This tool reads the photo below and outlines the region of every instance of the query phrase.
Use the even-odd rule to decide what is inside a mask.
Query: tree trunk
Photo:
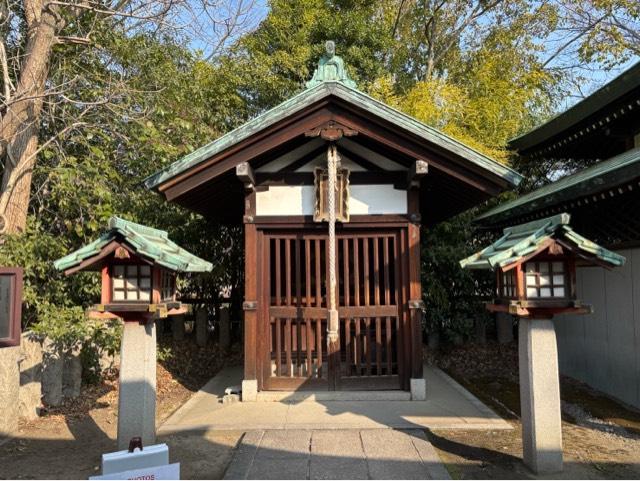
[[[56,39],[56,35],[61,23],[53,5],[44,8],[41,0],[25,1],[25,14],[27,21],[28,38],[25,53],[25,61],[21,70],[18,84],[12,101],[8,99],[8,105],[0,123],[0,138],[4,164],[4,170],[1,187],[0,204],[0,234],[22,232],[25,227],[31,188],[31,182],[38,144],[39,121],[42,109],[52,47]]]

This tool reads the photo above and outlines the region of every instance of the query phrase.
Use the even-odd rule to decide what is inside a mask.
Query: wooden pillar
[[[257,265],[259,261],[258,250],[258,232],[255,224],[256,206],[256,197],[253,171],[247,162],[236,166],[236,174],[243,183],[245,188],[244,224],[245,278],[243,312],[244,310],[244,377],[242,385],[242,401],[255,401],[257,397],[257,363],[258,283],[258,277],[259,273]]]
[[[409,268],[409,302],[411,342],[411,378],[420,380],[423,376],[422,345],[422,307],[423,309],[421,278],[420,232],[419,201],[419,192],[414,189],[409,192],[409,210],[412,222],[408,225],[408,246]]]
[[[423,374],[422,320],[422,310],[424,306],[422,298],[421,273],[421,257],[420,228],[421,224],[420,207],[420,179],[427,174],[428,166],[426,162],[417,160],[410,170],[408,175],[407,208],[410,222],[408,226],[408,283],[409,297],[408,301],[411,343],[410,372],[411,372],[410,389],[413,400],[426,400],[426,384]]]

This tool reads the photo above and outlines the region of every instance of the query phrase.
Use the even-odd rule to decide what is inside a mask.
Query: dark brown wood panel
[[[328,389],[400,389],[407,374],[403,371],[403,333],[405,321],[402,315],[400,288],[401,274],[400,229],[362,229],[358,231],[339,231],[337,235],[338,307],[340,320],[338,344],[335,351],[328,352],[327,335],[327,296],[328,242],[326,233],[312,230],[290,231],[265,231],[263,246],[266,272],[265,299],[268,306],[262,321],[264,341],[262,352],[257,355],[262,359],[263,385],[265,389],[277,390],[324,386]]]

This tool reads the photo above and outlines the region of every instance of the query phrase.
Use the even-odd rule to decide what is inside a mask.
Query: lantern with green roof
[[[97,304],[88,312],[91,317],[105,318],[116,317],[126,320],[149,321],[175,314],[182,314],[185,310],[176,297],[176,277],[177,273],[206,272],[212,270],[212,265],[183,249],[169,239],[167,232],[115,217],[111,217],[108,224],[109,229],[96,240],[56,261],[54,266],[68,275],[85,270],[101,271],[102,277],[101,304]]]
[[[488,310],[496,312],[505,312],[522,317],[537,318],[550,318],[556,314],[565,313],[582,314],[591,312],[591,307],[584,305],[576,296],[576,265],[595,265],[610,269],[624,264],[625,258],[594,243],[574,231],[570,225],[570,214],[563,213],[555,216],[504,229],[502,237],[484,249],[460,262],[462,268],[477,269],[490,269],[496,272],[496,299],[487,305]]]

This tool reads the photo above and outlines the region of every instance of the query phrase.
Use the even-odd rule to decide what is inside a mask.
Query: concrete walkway
[[[422,430],[401,431],[386,429],[370,430],[287,430],[253,431],[245,434],[223,479],[450,479],[449,474]]]
[[[222,404],[221,400],[226,387],[240,384],[242,373],[240,368],[225,369],[208,383],[159,428],[159,434],[195,430],[224,430],[247,431],[266,430],[389,429],[423,429],[427,428],[454,429],[511,429],[511,425],[498,416],[470,393],[439,369],[424,366],[427,385],[427,401],[343,401],[293,400],[287,401]]]

